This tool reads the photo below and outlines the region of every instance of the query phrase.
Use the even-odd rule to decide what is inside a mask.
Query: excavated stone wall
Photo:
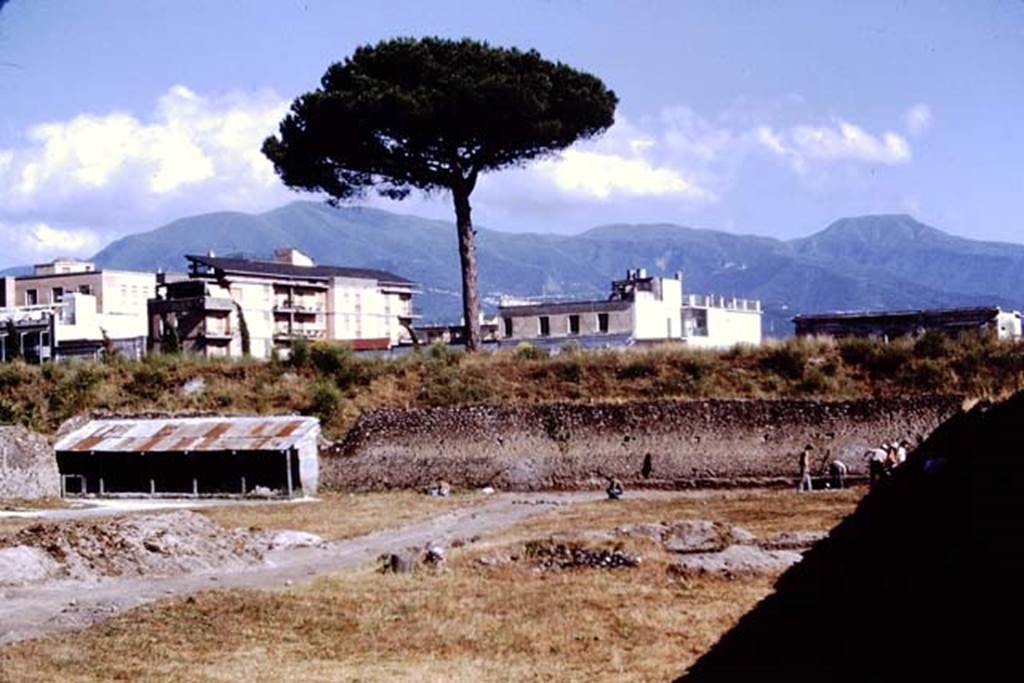
[[[51,446],[47,438],[20,426],[0,426],[0,498],[28,498],[58,497],[60,493],[60,480],[56,460]]]
[[[783,484],[796,481],[798,455],[807,443],[814,446],[814,473],[824,475],[828,459],[837,458],[847,464],[853,476],[866,474],[863,453],[884,441],[905,438],[915,443],[963,408],[962,396],[928,396],[901,398],[879,398],[845,401],[765,400],[664,401],[598,405],[487,406],[405,410],[381,410],[366,412],[341,443],[321,453],[325,486],[353,491],[422,487],[441,479],[462,487],[492,487],[522,490],[591,488],[614,476],[629,486],[663,488]]]

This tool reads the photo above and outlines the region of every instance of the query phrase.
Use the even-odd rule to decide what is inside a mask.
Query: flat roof
[[[507,314],[511,316],[526,316],[550,314],[566,314],[596,312],[624,311],[632,307],[635,302],[624,300],[601,300],[597,301],[580,301],[503,306],[499,306],[499,313],[503,315]]]
[[[961,308],[937,309],[915,309],[888,311],[844,311],[810,314],[801,314],[794,317],[794,321],[851,320],[866,318],[887,318],[945,316],[972,316],[987,315],[992,316],[1005,312],[1020,315],[1018,311],[1004,311],[998,307],[963,307]]]
[[[305,266],[269,261],[261,261],[239,258],[227,258],[197,255],[185,255],[188,260],[208,267],[232,273],[271,276],[300,279],[327,279],[338,277],[375,280],[379,282],[392,284],[413,285],[412,281],[392,273],[375,269],[339,267],[323,265]]]
[[[279,451],[289,449],[320,426],[317,418],[297,416],[212,416],[208,417],[113,419],[92,420],[59,440],[55,446],[55,451],[88,452],[131,452],[138,453],[200,451]]]

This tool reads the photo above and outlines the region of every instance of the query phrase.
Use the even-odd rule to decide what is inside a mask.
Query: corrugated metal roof
[[[55,447],[55,451],[100,452],[148,452],[285,450],[294,446],[314,430],[320,430],[317,418],[294,416],[262,416],[244,417],[213,417],[93,420],[59,440]]]

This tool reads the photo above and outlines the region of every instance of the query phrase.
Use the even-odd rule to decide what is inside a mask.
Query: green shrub
[[[657,364],[654,359],[643,354],[642,356],[633,358],[625,365],[619,368],[616,374],[618,379],[623,380],[630,380],[656,376],[658,372]]]
[[[770,349],[760,358],[759,365],[763,369],[789,379],[799,379],[803,377],[811,354],[809,348],[798,340],[787,342],[779,346]]]
[[[171,374],[165,365],[154,362],[143,362],[136,365],[131,372],[131,379],[125,386],[125,391],[134,396],[149,401],[155,401],[166,392],[171,384]]]
[[[0,364],[0,391],[7,389],[13,389],[32,381],[32,372],[30,367],[21,362],[9,362]]]
[[[952,372],[948,366],[932,358],[922,358],[908,363],[901,368],[898,376],[901,383],[909,388],[924,392],[951,391],[955,390],[956,380]]]
[[[526,342],[520,342],[513,351],[514,357],[520,360],[535,361],[543,360],[548,358],[548,353],[544,350],[534,346]]]
[[[801,382],[797,387],[797,392],[802,394],[819,396],[822,395],[834,395],[838,389],[838,383],[834,377],[827,374],[817,367],[807,367],[804,372]]]
[[[342,393],[334,383],[321,379],[315,383],[307,412],[319,418],[322,423],[328,423],[338,411],[343,401]]]
[[[929,330],[915,340],[913,348],[913,353],[916,358],[938,359],[947,357],[951,355],[956,346],[956,342],[950,338],[948,334],[937,330]]]
[[[297,337],[292,339],[290,353],[288,358],[289,364],[296,368],[302,368],[309,367],[311,360],[310,343],[305,337]]]
[[[485,378],[477,368],[461,368],[457,366],[440,365],[431,367],[424,377],[418,396],[419,400],[428,406],[449,406],[480,403],[489,399],[492,394],[491,389]]]
[[[559,358],[550,368],[560,380],[575,384],[579,384],[583,379],[584,373],[583,367],[579,359],[571,357],[569,358]]]

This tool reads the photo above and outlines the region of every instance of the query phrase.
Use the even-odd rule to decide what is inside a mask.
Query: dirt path
[[[551,511],[560,505],[601,499],[603,494],[585,493],[500,494],[482,505],[454,510],[445,514],[399,528],[379,531],[357,538],[332,542],[322,547],[271,551],[262,564],[242,568],[175,576],[104,580],[96,583],[65,581],[5,590],[0,595],[0,644],[38,637],[54,631],[83,628],[147,602],[213,588],[277,588],[308,579],[316,575],[370,562],[381,554],[412,546],[422,546],[433,541],[447,545],[456,538],[466,539],[499,531],[529,517]]]

